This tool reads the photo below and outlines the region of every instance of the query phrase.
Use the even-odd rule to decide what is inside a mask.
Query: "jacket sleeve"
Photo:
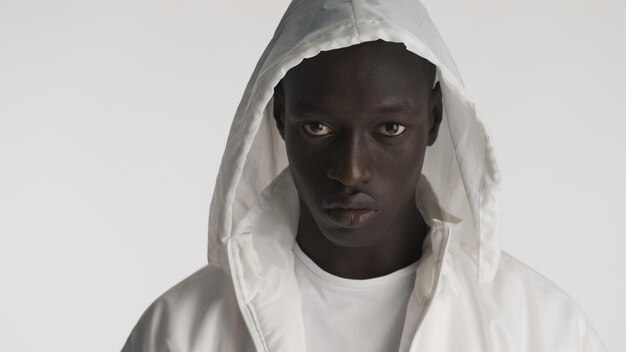
[[[582,338],[583,340],[583,345],[582,352],[608,352],[607,348],[602,341],[599,336],[590,324],[588,324],[587,329]]]
[[[602,341],[600,337],[594,328],[590,321],[581,309],[580,325],[580,352],[608,352],[607,348]]]
[[[158,299],[150,305],[142,315],[130,334],[121,352],[173,352],[168,345],[168,317],[166,300]]]

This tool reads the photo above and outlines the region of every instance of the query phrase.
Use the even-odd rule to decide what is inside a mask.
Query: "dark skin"
[[[404,44],[384,42],[380,40],[320,53],[292,68],[275,88],[273,109],[277,128],[285,143],[292,176],[299,195],[300,211],[296,241],[304,252],[325,271],[340,277],[354,279],[367,279],[386,275],[411,264],[421,258],[423,241],[429,230],[415,205],[415,194],[427,147],[435,143],[442,117],[442,98],[439,83],[433,88],[435,69],[431,63],[405,49]],[[358,199],[362,202],[339,204],[331,200],[348,201]]]

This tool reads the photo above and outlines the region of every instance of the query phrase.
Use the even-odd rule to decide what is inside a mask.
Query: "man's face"
[[[398,217],[407,216],[407,209],[414,209],[414,198],[423,163],[426,148],[435,142],[441,117],[441,95],[438,84],[433,90],[434,66],[409,51],[401,44],[376,41],[324,52],[304,61],[289,71],[276,89],[274,99],[274,114],[278,128],[284,140],[292,176],[300,197],[301,215],[311,217],[323,235],[336,245],[354,247],[368,246],[384,239],[387,233],[403,222]]]

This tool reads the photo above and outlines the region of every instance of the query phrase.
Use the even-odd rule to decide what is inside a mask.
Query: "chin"
[[[331,229],[325,229],[321,231],[327,240],[340,247],[357,248],[367,247],[372,245],[377,242],[378,238],[367,230],[362,228],[360,229],[352,229],[335,228]]]

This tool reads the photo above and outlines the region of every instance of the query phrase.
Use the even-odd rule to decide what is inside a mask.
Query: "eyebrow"
[[[297,108],[300,112],[305,113],[317,114],[322,115],[330,115],[330,112],[315,105],[307,102],[298,102],[297,104]]]
[[[411,111],[411,106],[408,102],[404,101],[399,102],[390,102],[382,104],[376,108],[372,109],[372,112],[385,114],[404,113]],[[325,109],[319,107],[311,103],[307,102],[298,102],[297,105],[298,110],[303,113],[308,113],[322,115],[330,115],[331,112]]]
[[[379,113],[385,113],[389,114],[396,113],[405,113],[410,111],[411,110],[411,106],[408,102],[404,101],[399,101],[401,102],[392,102],[383,104],[375,109],[374,108],[374,112]]]

